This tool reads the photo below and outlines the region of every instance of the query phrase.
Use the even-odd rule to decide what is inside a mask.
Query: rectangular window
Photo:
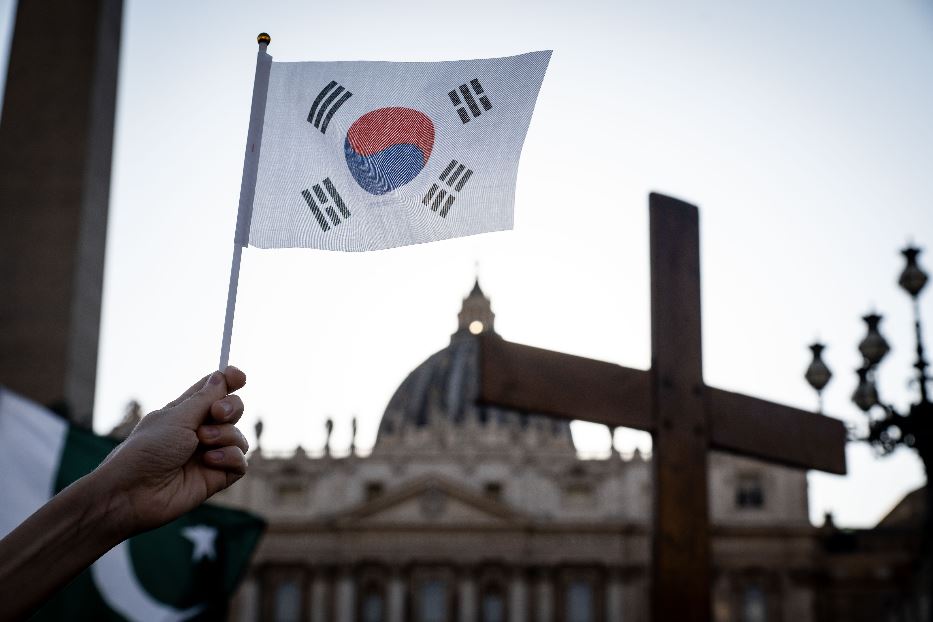
[[[744,474],[739,474],[736,489],[736,507],[740,509],[759,509],[764,507],[764,495],[762,479],[759,474],[748,473]]]
[[[363,622],[384,622],[384,615],[385,604],[381,592],[371,591],[364,596],[361,609],[361,618]]]
[[[742,622],[767,622],[767,612],[765,596],[763,589],[757,585],[753,585],[745,588],[743,595],[742,610]]]
[[[273,618],[275,622],[300,622],[301,616],[301,590],[297,580],[288,580],[279,584],[276,588],[274,594],[274,611]]]
[[[594,598],[592,585],[589,581],[579,580],[571,581],[567,586],[566,599],[566,612],[565,619],[569,622],[594,622],[595,618],[594,607]]]
[[[482,622],[505,622],[505,605],[502,594],[497,591],[491,591],[483,594],[481,608],[481,618]]]
[[[418,609],[420,622],[448,622],[447,599],[447,587],[445,581],[438,579],[426,580],[421,586],[419,597],[419,605]]]

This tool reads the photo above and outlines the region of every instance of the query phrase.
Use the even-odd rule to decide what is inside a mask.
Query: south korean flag
[[[512,228],[515,185],[520,153],[551,53],[540,51],[511,57],[443,62],[271,62],[265,97],[257,170],[246,242],[260,248],[300,247],[344,251],[366,251],[434,241]]]

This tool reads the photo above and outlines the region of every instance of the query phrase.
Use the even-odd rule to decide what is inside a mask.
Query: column
[[[623,615],[626,622],[648,622],[650,611],[649,586],[647,569],[638,569],[627,573],[626,580],[623,584]]]
[[[524,574],[524,569],[520,568],[515,570],[509,588],[509,622],[528,622],[527,609],[528,599],[526,581]]]
[[[315,573],[312,583],[311,598],[311,622],[330,622],[331,619],[329,615],[330,611],[329,603],[331,599],[332,587],[332,581],[329,572],[323,568],[319,568]]]
[[[477,591],[476,580],[471,568],[466,568],[461,571],[459,582],[459,610],[457,618],[458,622],[475,622],[477,619]]]
[[[311,620],[313,615],[313,608],[315,603],[314,594],[314,580],[317,573],[312,567],[307,567],[302,574],[301,589],[302,600],[301,609],[302,620]]]
[[[257,622],[260,618],[259,584],[254,574],[250,573],[242,582],[231,603],[230,610],[230,618],[231,622]]]
[[[406,588],[402,570],[399,567],[392,568],[390,577],[387,588],[387,618],[388,622],[405,622],[405,590]]]
[[[554,618],[554,597],[553,574],[550,569],[543,568],[538,571],[535,589],[535,620],[538,622],[552,622]]]
[[[727,622],[733,619],[733,608],[732,604],[733,596],[732,580],[729,572],[718,569],[714,572],[712,591],[713,613],[713,620],[717,622]]]
[[[780,593],[773,596],[780,598],[783,610],[782,617],[784,621],[809,622],[814,621],[815,601],[815,588],[809,584],[809,572],[804,568],[782,572],[780,584]]]
[[[621,622],[625,619],[623,613],[623,587],[620,569],[611,569],[608,574],[606,593],[606,620],[614,622]]]
[[[334,618],[336,622],[354,622],[355,618],[355,587],[354,578],[349,568],[342,568],[338,576],[336,584],[336,614]]]

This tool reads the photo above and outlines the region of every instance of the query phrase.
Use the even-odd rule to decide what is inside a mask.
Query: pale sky
[[[907,385],[914,346],[909,299],[896,285],[906,241],[933,245],[933,85],[933,5],[923,0],[743,2],[595,1],[525,3],[503,0],[462,3],[142,2],[126,1],[95,419],[97,430],[110,430],[131,397],[154,410],[217,364],[258,34],[269,31],[274,60],[444,60],[501,56],[541,49],[555,50],[521,157],[514,231],[366,254],[295,250],[245,250],[231,359],[248,373],[243,424],[250,438],[257,415],[265,421],[264,448],[285,452],[301,446],[320,451],[325,417],[336,419],[334,445],[347,447],[351,416],[360,417],[360,446],[371,447],[384,406],[409,371],[447,343],[478,263],[482,287],[492,299],[499,333],[507,339],[646,369],[650,364],[647,195],[656,190],[700,205],[704,365],[706,384],[813,410],[817,399],[802,377],[816,336],[827,342],[826,361],[836,375],[825,392],[826,412],[856,424],[865,419],[851,402],[865,312],[877,308],[893,350],[881,368],[881,396],[903,408],[917,391]],[[830,509],[840,525],[871,526],[924,478],[921,463],[910,450],[877,460],[869,447],[851,444],[848,477],[810,474],[811,518],[818,524]],[[605,427],[574,423],[578,447],[588,455],[607,451]],[[644,434],[630,433],[617,440],[624,449],[650,446]],[[928,335],[933,334],[933,299],[927,291],[921,302]],[[6,0],[1,31],[9,41],[11,3]],[[933,250],[921,263],[933,268]]]

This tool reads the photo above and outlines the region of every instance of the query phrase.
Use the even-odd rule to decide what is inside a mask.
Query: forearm
[[[56,592],[111,548],[130,535],[121,516],[120,500],[111,495],[101,481],[101,473],[96,471],[80,479],[54,497],[0,542],[0,621],[24,619]]]

